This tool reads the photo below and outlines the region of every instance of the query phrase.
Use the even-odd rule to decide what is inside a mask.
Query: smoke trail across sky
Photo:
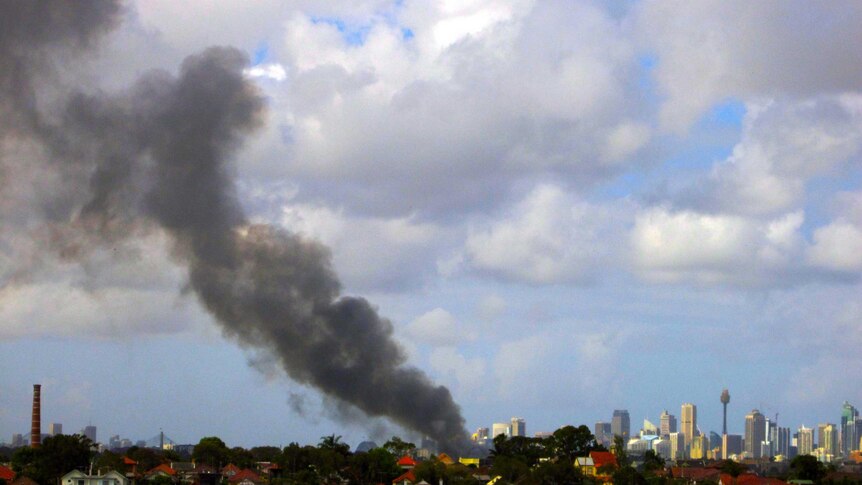
[[[271,226],[248,223],[237,197],[230,159],[244,137],[260,125],[265,102],[255,87],[242,76],[247,56],[233,48],[211,48],[185,59],[177,76],[158,71],[145,74],[125,94],[116,96],[79,92],[63,97],[57,114],[45,115],[40,108],[39,83],[50,82],[52,56],[85,50],[99,34],[117,24],[120,7],[104,2],[72,4],[45,2],[10,2],[2,4],[0,36],[0,117],[0,140],[3,144],[0,161],[0,203],[15,196],[13,178],[28,171],[46,173],[56,188],[37,200],[50,233],[50,247],[70,259],[80,258],[92,245],[107,244],[159,228],[171,236],[173,257],[188,270],[188,286],[228,334],[243,344],[272,353],[292,379],[312,386],[373,416],[385,416],[399,424],[436,439],[444,449],[458,448],[465,438],[464,421],[447,388],[433,384],[422,371],[405,365],[406,355],[392,338],[393,328],[365,299],[343,296],[326,247]],[[10,155],[10,145],[29,143],[29,156]]]

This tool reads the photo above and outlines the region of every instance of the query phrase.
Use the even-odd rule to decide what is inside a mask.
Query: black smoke
[[[163,230],[171,236],[173,258],[188,270],[188,286],[231,338],[272,354],[292,379],[311,385],[330,396],[355,406],[369,416],[385,416],[403,426],[434,438],[446,449],[458,449],[465,439],[464,421],[447,388],[433,384],[422,371],[405,365],[405,354],[393,339],[393,326],[363,298],[342,296],[340,284],[332,269],[328,248],[277,228],[248,222],[238,199],[232,158],[244,138],[260,126],[265,103],[257,89],[242,76],[248,58],[235,48],[211,48],[184,60],[177,75],[156,71],[144,75],[122,95],[74,91],[63,95],[62,108],[48,116],[39,108],[40,94],[55,72],[51,67],[58,55],[80,55],[100,35],[119,23],[121,8],[109,2],[12,2],[0,3],[0,95],[0,142],[25,139],[41,148],[47,161],[41,168],[58,174],[59,188],[41,200],[56,248],[70,259],[80,258],[88,246],[109,244],[151,230]],[[32,161],[0,153],[0,175],[21,172]],[[4,176],[0,185],[0,198],[11,196],[4,190],[15,182]]]

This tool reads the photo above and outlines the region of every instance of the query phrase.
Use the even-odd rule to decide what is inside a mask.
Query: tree
[[[414,443],[403,441],[399,436],[394,436],[384,444],[383,447],[392,454],[398,457],[410,454],[417,447]]]
[[[384,448],[374,448],[365,453],[357,453],[353,454],[350,460],[350,468],[352,477],[356,482],[364,484],[389,483],[401,473],[400,469],[397,465],[397,457]]]
[[[589,428],[583,424],[578,427],[567,425],[556,430],[549,441],[554,455],[560,458],[565,458],[572,462],[579,456],[585,456],[588,452],[596,447],[596,442],[594,437]]]
[[[613,444],[611,448],[611,452],[615,455],[618,467],[621,468],[628,467],[630,464],[627,453],[626,449],[626,445],[622,436],[616,435],[614,438]]]
[[[94,462],[94,468],[97,472],[113,470],[123,473],[125,472],[125,468],[122,456],[116,453],[110,451],[106,451],[97,456]]]
[[[228,461],[241,468],[252,468],[256,462],[254,455],[250,451],[240,447],[235,447],[230,449]]]
[[[665,467],[665,459],[660,456],[653,450],[647,450],[644,455],[644,459],[643,466],[644,471],[651,474],[655,474],[656,472],[663,471]]]
[[[790,476],[797,479],[818,481],[826,475],[826,470],[823,464],[812,455],[797,455],[790,463]]]
[[[275,462],[277,457],[281,454],[281,450],[277,447],[273,446],[257,446],[250,449],[251,454],[253,455],[256,461],[263,462]]]
[[[319,448],[333,451],[345,456],[349,454],[350,446],[340,441],[342,436],[338,436],[334,435],[325,436],[321,437],[318,447]]]
[[[720,466],[721,472],[729,475],[734,478],[738,477],[742,473],[747,469],[742,465],[732,460],[727,459],[722,462]]]
[[[127,449],[126,456],[138,463],[138,469],[143,471],[148,470],[157,466],[163,462],[164,458],[162,455],[151,449],[147,448],[141,448],[134,446]]]
[[[63,475],[74,469],[85,469],[89,468],[93,444],[89,439],[81,435],[57,435],[46,438],[38,448],[20,448],[13,454],[12,461],[13,468],[17,473],[29,477],[42,485],[52,485]]]
[[[192,456],[193,460],[199,463],[204,463],[219,469],[228,464],[230,457],[230,451],[224,442],[218,437],[211,436],[209,437],[203,437],[195,447]]]

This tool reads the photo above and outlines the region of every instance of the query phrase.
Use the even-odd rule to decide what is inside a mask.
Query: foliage
[[[253,456],[255,461],[262,462],[274,462],[281,452],[279,448],[275,446],[258,446],[252,448],[249,450]]]
[[[801,455],[794,457],[790,464],[790,476],[797,479],[818,481],[826,475],[826,467],[812,455]]]
[[[374,448],[365,453],[357,453],[353,455],[350,461],[350,475],[354,483],[391,483],[392,480],[401,474],[401,469],[397,466],[397,457],[384,448]]]
[[[95,472],[106,472],[110,470],[114,470],[124,474],[124,466],[123,457],[119,454],[109,451],[105,451],[96,457],[93,463]]]
[[[615,455],[618,467],[623,468],[630,466],[630,461],[627,454],[626,445],[624,440],[622,436],[616,435],[614,438],[613,444],[611,448],[611,452]]]
[[[643,464],[643,468],[644,472],[651,474],[664,470],[665,466],[665,459],[660,456],[653,450],[647,450],[644,455]]]
[[[138,462],[138,471],[145,471],[155,467],[164,462],[164,456],[154,450],[149,448],[141,448],[134,446],[127,450],[126,455],[131,459]]]
[[[345,443],[341,442],[341,436],[337,436],[333,434],[334,435],[325,436],[321,437],[318,447],[325,450],[330,450],[337,453],[345,456],[349,453],[350,447]]]
[[[230,462],[231,452],[223,441],[217,437],[212,436],[203,438],[195,445],[192,457],[197,463],[204,463],[212,466],[218,469],[226,465]]]
[[[411,454],[416,447],[414,443],[403,441],[399,436],[394,436],[382,446],[390,453],[398,457]]]
[[[28,477],[43,485],[52,485],[63,475],[74,469],[87,469],[90,463],[92,443],[89,439],[81,435],[57,435],[46,438],[38,448],[23,447],[17,450],[12,457],[12,465],[15,472]]]
[[[633,467],[627,465],[623,466],[617,467],[612,476],[614,485],[646,485],[647,483],[646,479]]]
[[[723,461],[720,466],[721,472],[729,475],[734,478],[745,472],[746,468],[741,464],[729,459]]]
[[[591,450],[596,449],[597,445],[595,438],[588,427],[582,424],[578,427],[567,425],[555,431],[549,440],[550,447],[553,455],[559,458],[565,458],[572,461],[577,457],[586,455]]]

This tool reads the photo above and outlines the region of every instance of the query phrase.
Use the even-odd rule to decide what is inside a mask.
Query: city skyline
[[[93,14],[73,14],[49,2],[29,9],[14,1],[0,5],[11,26],[0,41],[0,431],[4,440],[30,422],[32,384],[41,382],[43,427],[58,421],[68,433],[94,423],[100,436],[148,437],[163,429],[180,442],[217,433],[230,443],[312,441],[334,432],[352,443],[384,435],[431,434],[443,442],[519,415],[531,434],[571,423],[613,422],[613,411],[627,409],[630,432],[668,410],[683,429],[682,402],[697,405],[697,425],[703,432],[722,430],[721,389],[734,393],[727,410],[729,433],[744,434],[744,417],[754,409],[783,426],[833,424],[841,432],[844,402],[862,404],[862,389],[850,375],[862,365],[862,100],[862,3],[851,2],[709,0],[702,4],[626,0],[555,2],[405,2],[394,0],[222,3],[133,1],[87,3]]]

